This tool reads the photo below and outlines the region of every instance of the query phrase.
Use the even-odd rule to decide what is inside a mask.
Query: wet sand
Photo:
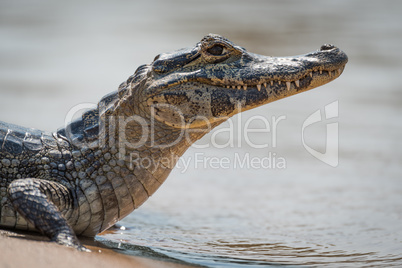
[[[124,255],[107,248],[89,245],[84,242],[85,246],[93,252],[79,252],[74,249],[65,247],[46,241],[44,237],[35,234],[17,233],[12,231],[0,230],[0,246],[1,258],[0,267],[5,267],[9,268],[16,267],[29,267],[33,268],[38,267],[88,267],[86,268],[94,267],[98,268],[115,266],[120,268],[129,267],[153,267],[163,267],[174,268],[195,267],[186,265],[169,262],[164,262],[147,258],[130,256]]]

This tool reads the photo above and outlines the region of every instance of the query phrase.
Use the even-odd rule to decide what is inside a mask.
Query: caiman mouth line
[[[192,82],[200,82],[198,83],[229,89],[242,90],[246,90],[250,88],[255,88],[259,91],[265,87],[267,89],[276,85],[282,86],[286,86],[286,88],[289,92],[292,88],[298,89],[299,88],[308,86],[313,80],[318,79],[326,78],[330,81],[329,79],[334,79],[340,76],[344,70],[345,65],[335,70],[326,70],[322,68],[316,68],[304,75],[299,78],[290,81],[286,80],[274,79],[267,80],[258,84],[246,83],[242,81],[238,81],[230,82],[230,85],[220,82],[216,82],[206,78],[201,78],[191,77],[194,74],[199,73],[197,72],[193,73],[187,78],[180,80],[173,79],[161,85],[150,86],[153,90],[157,89],[156,93],[152,94],[152,96],[158,95],[165,90],[185,83]]]
[[[294,84],[294,88],[298,88],[306,82],[310,77],[310,81],[318,76],[331,78],[335,78],[341,75],[342,71],[343,73],[344,66],[335,70],[323,70],[321,69],[316,71],[312,71],[308,74],[296,80],[291,81],[279,80],[269,80],[268,82],[264,82],[260,84],[245,84],[243,83],[235,85],[222,85],[210,84],[213,85],[223,87],[229,89],[235,89],[239,90],[241,89],[246,90],[249,88],[255,88],[259,91],[264,87],[268,89],[269,84],[272,88],[275,84],[282,85],[286,85],[288,92]]]

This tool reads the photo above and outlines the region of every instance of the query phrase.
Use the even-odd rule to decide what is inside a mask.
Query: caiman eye
[[[215,56],[219,56],[222,55],[225,50],[225,47],[221,45],[218,44],[211,47],[212,48],[207,49],[207,52]]]

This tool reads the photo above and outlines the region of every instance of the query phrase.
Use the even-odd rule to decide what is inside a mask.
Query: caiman
[[[114,92],[102,98],[96,107],[83,113],[81,117],[55,132],[51,133],[0,122],[0,226],[6,228],[39,231],[57,243],[81,250],[87,250],[78,240],[77,235],[92,237],[110,227],[144,203],[161,185],[174,167],[179,157],[197,140],[233,115],[325,84],[340,76],[348,60],[346,54],[333,45],[323,45],[318,51],[294,57],[270,57],[251,53],[221,36],[209,34],[193,47],[158,55],[151,64],[141,66]]]

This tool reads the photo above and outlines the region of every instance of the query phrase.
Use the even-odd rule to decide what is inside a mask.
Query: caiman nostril
[[[330,50],[335,48],[335,46],[331,44],[325,44],[321,46],[320,51]]]

